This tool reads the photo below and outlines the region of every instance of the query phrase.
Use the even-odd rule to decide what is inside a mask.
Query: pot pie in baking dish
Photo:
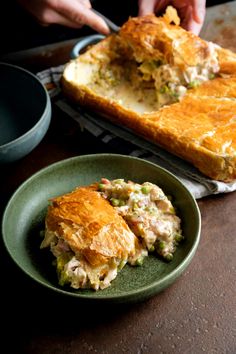
[[[161,258],[170,262],[178,245],[183,239],[181,227],[181,221],[172,203],[158,186],[149,182],[140,184],[122,179],[110,180],[102,178],[100,182],[87,186],[77,188],[71,192],[53,199],[48,207],[45,223],[45,231],[43,240],[40,248],[49,248],[55,258],[55,264],[60,286],[68,285],[75,289],[84,288],[91,288],[95,290],[107,288],[116,277],[118,273],[127,263],[133,266],[141,265],[149,253],[156,254]]]
[[[169,7],[163,17],[157,17],[152,14],[137,18],[130,18],[121,28],[119,33],[111,35],[94,45],[78,57],[66,64],[61,81],[63,93],[71,100],[89,109],[97,112],[114,123],[127,128],[139,135],[191,163],[202,173],[210,178],[226,182],[233,181],[236,177],[236,54],[213,43],[205,41],[199,37],[185,30],[179,26],[179,20],[175,10]]]

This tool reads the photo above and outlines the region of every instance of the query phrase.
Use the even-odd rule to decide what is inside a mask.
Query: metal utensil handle
[[[92,9],[93,12],[99,16],[105,21],[111,32],[118,32],[120,29],[120,27],[118,26],[105,16],[96,10]]]

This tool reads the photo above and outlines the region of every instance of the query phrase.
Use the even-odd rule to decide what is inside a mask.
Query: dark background
[[[81,36],[93,33],[93,30],[85,26],[81,29],[73,29],[67,28],[57,25],[52,25],[47,27],[43,27],[37,23],[34,19],[13,0],[9,0],[1,2],[0,23],[0,35],[1,39],[0,54],[5,54],[44,45],[69,39],[77,38]],[[95,0],[91,2],[93,7],[98,10],[111,19],[116,23],[120,25],[127,20],[129,16],[137,16],[138,8],[137,6],[138,0],[128,0],[124,2],[107,0]],[[211,6],[226,2],[228,1],[207,1],[207,6]]]

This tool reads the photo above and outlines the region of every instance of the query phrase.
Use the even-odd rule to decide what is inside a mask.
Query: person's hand
[[[202,27],[204,21],[206,8],[206,0],[174,0],[170,1],[166,0],[139,0],[139,16],[141,16],[150,13],[155,13],[157,14],[165,10],[168,5],[175,7],[181,20],[181,26],[186,29],[198,35]]]
[[[87,25],[94,29],[94,30],[104,34],[108,34],[109,30],[106,24],[103,19],[102,19],[91,10],[91,5],[89,0],[17,0],[27,11],[33,15],[40,24],[44,25],[57,24],[73,28],[79,28],[83,26],[83,25]]]

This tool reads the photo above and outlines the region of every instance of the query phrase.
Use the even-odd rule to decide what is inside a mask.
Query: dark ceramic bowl
[[[93,34],[95,35],[91,35],[80,38],[77,43],[76,43],[72,49],[71,54],[71,58],[74,59],[78,57],[88,46],[98,43],[100,41],[105,38],[105,36],[100,34]]]
[[[25,156],[37,146],[44,136],[48,129],[51,117],[51,104],[49,95],[41,82],[36,76],[24,69],[7,63],[0,63],[0,150],[0,163],[8,163],[19,159]]]
[[[144,300],[156,294],[171,285],[184,271],[191,261],[196,251],[200,239],[201,221],[200,213],[196,202],[191,194],[181,182],[173,175],[157,165],[135,157],[110,154],[98,154],[71,158],[54,164],[40,171],[27,180],[13,195],[7,206],[3,217],[2,230],[4,243],[11,257],[22,270],[35,281],[59,294],[76,298],[80,300],[92,302],[124,303]],[[39,231],[44,229],[44,221],[49,199],[70,191],[77,186],[89,184],[98,181],[102,176],[111,179],[122,178],[140,183],[148,181],[158,184],[163,189],[165,193],[172,196],[174,204],[182,221],[182,227],[185,238],[184,242],[180,244],[171,262],[167,263],[158,259],[153,255],[146,258],[142,267],[125,266],[113,281],[109,288],[97,291],[81,289],[77,290],[60,286],[57,279],[56,272],[51,263],[50,250],[39,250],[42,239]]]

